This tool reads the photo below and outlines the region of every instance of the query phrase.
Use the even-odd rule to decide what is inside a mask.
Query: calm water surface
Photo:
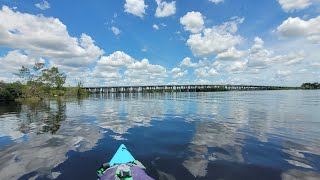
[[[256,91],[250,92],[181,93],[167,94],[115,94],[106,96],[98,95],[83,99],[54,99],[37,104],[11,105],[0,105],[0,179],[96,179],[96,169],[103,163],[108,161],[121,143],[125,144],[131,151],[133,155],[147,167],[147,173],[156,179],[166,180],[195,179],[238,179],[242,180],[299,179],[320,179],[320,91]]]

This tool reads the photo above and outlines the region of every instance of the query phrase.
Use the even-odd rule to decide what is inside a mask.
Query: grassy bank
[[[42,100],[43,99],[58,96],[85,96],[89,93],[84,90],[83,90],[81,86],[75,87],[69,87],[53,88],[49,87],[39,84],[38,83],[36,87],[33,83],[32,85],[24,84],[24,85],[19,82],[12,83],[8,83],[0,82],[0,101],[3,102],[37,102]]]
[[[36,97],[22,98],[18,97],[20,98],[16,98],[15,101],[15,102],[22,103],[37,103],[42,100],[42,98]]]

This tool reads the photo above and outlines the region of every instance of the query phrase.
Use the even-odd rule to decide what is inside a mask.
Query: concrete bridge
[[[264,90],[275,90],[288,89],[288,87],[274,86],[263,86],[243,85],[143,85],[139,86],[116,86],[94,87],[84,87],[83,90],[84,88],[87,92],[96,93],[141,93],[162,92],[201,92],[222,91],[243,91]]]

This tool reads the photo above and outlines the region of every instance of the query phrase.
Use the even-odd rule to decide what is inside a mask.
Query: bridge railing
[[[92,93],[135,93],[140,92],[144,93],[157,92],[199,92],[220,91],[242,91],[263,90],[277,90],[286,89],[289,87],[273,86],[264,86],[244,85],[144,85],[140,86],[117,86],[95,87],[84,87],[85,90]]]

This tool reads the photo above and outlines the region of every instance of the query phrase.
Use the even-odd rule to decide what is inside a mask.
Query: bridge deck
[[[130,86],[115,86],[93,87],[86,87],[82,88],[90,92],[115,93],[114,92],[118,93],[119,92],[168,92],[166,91],[173,92],[188,92],[209,91],[216,91],[241,90],[265,90],[286,89],[290,87],[275,86],[271,86],[249,85],[215,85],[209,84],[195,85],[186,84],[184,85],[144,85],[136,86],[138,85]]]

